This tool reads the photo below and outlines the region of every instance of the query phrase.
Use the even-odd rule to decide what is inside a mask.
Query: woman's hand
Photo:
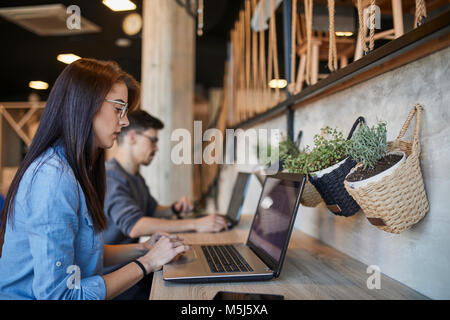
[[[146,269],[148,273],[157,271],[161,269],[163,265],[171,261],[178,255],[187,252],[190,248],[190,246],[185,245],[182,239],[175,235],[160,235],[158,239],[145,255],[138,259],[142,263]],[[148,242],[151,242],[151,238]]]
[[[148,250],[151,250],[154,245],[160,238],[164,236],[168,237],[170,236],[168,233],[160,231],[156,231],[146,242],[143,242],[144,247]]]

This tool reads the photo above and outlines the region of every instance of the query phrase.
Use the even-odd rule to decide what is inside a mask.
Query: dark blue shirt
[[[139,173],[136,175],[131,175],[123,169],[116,159],[112,159],[106,162],[106,177],[107,183],[105,201],[105,212],[107,219],[107,228],[104,232],[104,238],[105,244],[119,244],[138,243],[138,238],[129,238],[129,233],[138,220],[145,216],[153,216],[158,205],[157,201],[152,197],[148,188],[143,178]]]

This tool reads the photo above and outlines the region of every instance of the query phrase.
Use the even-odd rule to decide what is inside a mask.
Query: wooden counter
[[[381,289],[367,289],[367,280],[372,274],[366,273],[367,266],[360,262],[326,245],[312,237],[294,229],[285,261],[279,278],[267,281],[237,282],[210,284],[181,284],[167,282],[163,280],[161,271],[155,273],[153,279],[150,299],[165,300],[210,300],[219,290],[228,291],[279,294],[284,295],[285,299],[429,299],[408,287],[386,276],[381,273]],[[244,215],[239,225],[232,230],[216,234],[208,233],[186,233],[180,234],[187,244],[230,243],[246,242],[252,218],[250,215]]]

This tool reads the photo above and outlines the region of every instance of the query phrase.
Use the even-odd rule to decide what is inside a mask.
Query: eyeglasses
[[[155,144],[159,141],[158,137],[152,136],[148,136],[144,134],[140,133],[139,133],[140,135],[145,137],[150,140],[153,144]]]
[[[121,111],[120,116],[121,120],[128,112],[128,103],[124,102],[120,100],[113,100],[105,99],[105,101],[116,104],[123,106],[121,108],[117,107],[116,108],[117,111]]]

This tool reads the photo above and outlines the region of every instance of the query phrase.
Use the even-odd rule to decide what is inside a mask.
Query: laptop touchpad
[[[194,262],[196,259],[197,261],[197,255],[195,252],[194,248],[191,248],[190,250],[183,254],[181,254],[177,256],[172,260],[171,264],[177,265],[180,264],[186,264]]]

